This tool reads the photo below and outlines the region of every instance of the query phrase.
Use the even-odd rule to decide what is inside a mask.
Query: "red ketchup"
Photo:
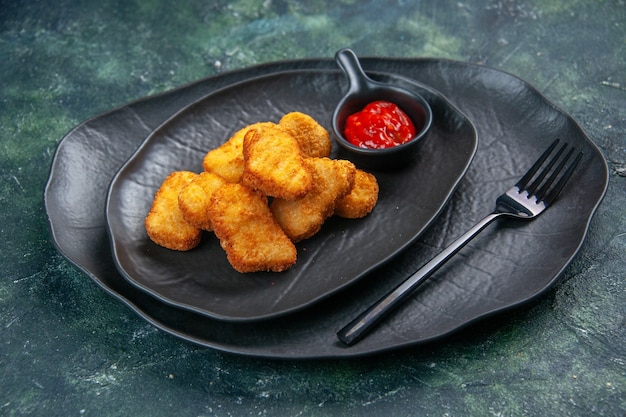
[[[362,148],[381,149],[393,147],[407,142],[413,138],[416,133],[416,129],[410,118],[395,104],[387,101],[375,101],[370,103],[360,111],[349,116],[346,122],[344,133],[347,140],[354,145]]]

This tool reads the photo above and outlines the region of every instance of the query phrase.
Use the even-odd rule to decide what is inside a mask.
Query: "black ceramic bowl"
[[[371,79],[366,75],[353,51],[349,49],[342,49],[337,52],[335,58],[340,67],[347,76],[350,84],[349,89],[337,106],[333,114],[331,125],[336,142],[348,159],[352,160],[357,166],[369,169],[392,169],[403,165],[412,158],[413,154],[418,151],[419,145],[427,136],[432,123],[432,111],[427,101],[418,94],[396,86],[375,81]],[[358,147],[347,140],[344,135],[344,130],[347,118],[351,115],[362,110],[367,104],[378,100],[385,100],[395,104],[406,113],[413,123],[416,129],[416,135],[406,143],[389,148],[377,149]]]

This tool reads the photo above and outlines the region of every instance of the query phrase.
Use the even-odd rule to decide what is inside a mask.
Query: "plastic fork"
[[[574,147],[565,152],[569,145],[563,144],[550,159],[560,140],[556,139],[539,158],[524,176],[512,187],[496,199],[495,209],[416,272],[362,313],[337,333],[337,337],[347,345],[353,345],[359,341],[396,307],[405,300],[440,267],[481,231],[497,219],[504,217],[510,217],[529,220],[535,218],[548,208],[558,196],[573,173],[583,154],[579,152],[570,164],[566,167],[574,152]]]

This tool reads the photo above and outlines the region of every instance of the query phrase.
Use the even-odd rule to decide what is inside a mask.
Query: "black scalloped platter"
[[[115,266],[105,216],[107,190],[115,174],[136,151],[153,130],[188,105],[222,88],[261,76],[285,71],[331,69],[337,68],[333,59],[287,61],[271,63],[214,76],[166,93],[134,102],[80,124],[62,139],[55,154],[45,192],[45,203],[53,239],[59,251],[106,291],[153,325],[182,339],[225,352],[258,357],[296,359],[357,357],[422,344],[444,337],[496,313],[502,313],[539,297],[557,282],[558,278],[579,250],[608,183],[608,168],[601,152],[571,117],[556,107],[532,86],[512,75],[482,66],[446,60],[363,58],[364,70],[397,74],[415,80],[438,91],[473,122],[480,139],[471,165],[442,211],[422,235],[392,259],[343,290],[297,312],[272,319],[252,322],[228,322],[165,303],[125,279]],[[485,230],[420,288],[417,294],[357,345],[348,347],[339,342],[335,333],[357,314],[416,269],[493,208],[494,199],[520,175],[556,136],[583,149],[585,156],[576,173],[554,206],[534,222],[503,221]],[[359,252],[345,254],[345,262],[359,262]]]
[[[392,258],[421,235],[441,211],[466,171],[475,153],[477,145],[476,131],[470,121],[441,95],[425,86],[397,76],[379,75],[380,80],[409,88],[425,97],[435,110],[434,122],[426,142],[421,145],[413,160],[401,169],[380,172],[372,171],[377,177],[380,193],[376,208],[364,219],[329,219],[315,236],[298,244],[298,261],[285,272],[240,273],[232,269],[214,233],[205,234],[199,247],[183,252],[164,249],[151,242],[146,233],[144,220],[158,187],[171,172],[184,170],[199,172],[204,155],[224,142],[236,131],[254,122],[277,121],[288,111],[300,111],[308,114],[327,127],[342,91],[345,76],[335,71],[309,70],[283,72],[251,79],[215,92],[185,108],[153,132],[112,180],[106,212],[114,255],[119,269],[130,282],[167,303],[218,319],[238,321],[268,319],[306,307],[350,285]]]

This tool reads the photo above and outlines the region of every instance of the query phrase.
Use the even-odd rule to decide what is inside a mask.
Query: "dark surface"
[[[362,2],[190,1],[186,3],[66,0],[55,2],[3,2],[0,6],[0,171],[2,175],[0,221],[0,372],[0,415],[146,415],[153,416],[350,415],[449,416],[464,415],[624,415],[626,408],[626,303],[624,278],[626,243],[626,77],[626,5],[621,1],[366,1]],[[283,59],[331,57],[342,47],[352,47],[359,56],[434,57],[487,65],[522,77],[573,118],[601,149],[609,164],[609,187],[578,253],[551,289],[526,306],[479,323],[445,340],[356,360],[280,361],[231,355],[183,341],[158,330],[105,291],[56,251],[51,239],[42,196],[56,146],[69,130],[86,120],[133,100],[168,91],[211,75]],[[451,229],[430,228],[426,245],[412,245],[403,256],[418,261],[424,250],[435,250],[463,231],[452,222]],[[147,103],[136,104],[145,110],[145,136],[165,117]],[[132,153],[133,139],[122,131],[119,141],[122,153]],[[169,112],[173,113],[190,98],[174,92]],[[490,148],[479,131],[479,154],[488,158]],[[453,104],[474,115],[469,97]],[[195,92],[199,98],[209,89],[201,84]],[[224,77],[225,84],[238,79],[235,72]],[[406,272],[389,267],[385,271],[398,276]],[[475,252],[457,254],[459,263]],[[508,132],[488,132],[504,139]],[[99,242],[84,242],[100,251]],[[118,119],[106,121],[112,130]],[[474,179],[471,169],[464,181]]]

